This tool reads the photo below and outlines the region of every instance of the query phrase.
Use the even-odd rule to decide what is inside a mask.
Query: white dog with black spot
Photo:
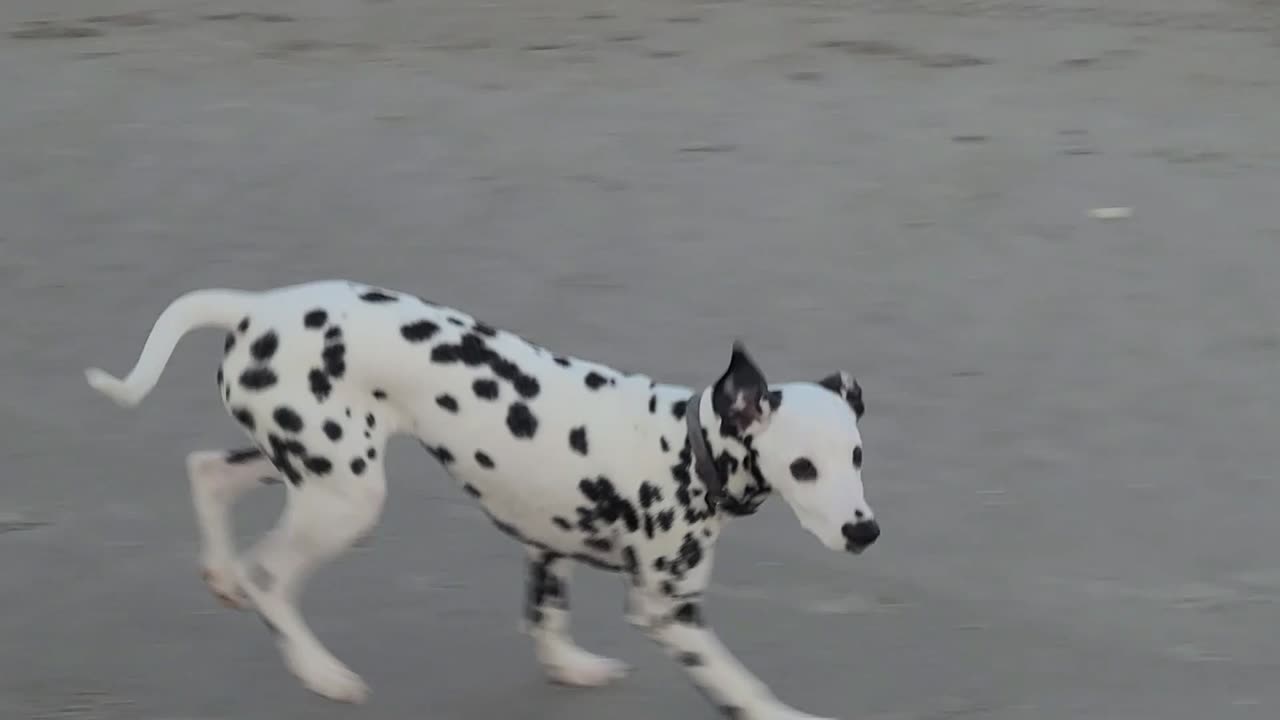
[[[228,331],[218,382],[225,407],[255,442],[249,450],[193,452],[187,459],[201,539],[203,574],[212,591],[227,605],[254,608],[271,630],[288,667],[310,690],[336,701],[361,702],[368,692],[364,681],[330,653],[305,623],[296,604],[305,579],[322,563],[339,555],[375,525],[386,498],[383,452],[389,437],[406,433],[419,439],[503,531],[519,540],[529,552],[525,628],[533,639],[538,659],[553,681],[582,686],[601,685],[625,675],[626,665],[579,648],[568,632],[567,584],[574,561],[626,574],[629,583],[627,616],[684,666],[696,686],[730,717],[772,720],[812,718],[782,703],[725,648],[703,621],[702,596],[708,585],[715,542],[728,517],[750,515],[776,489],[808,530],[831,549],[859,553],[877,540],[880,531],[861,484],[861,389],[849,375],[839,372],[819,381],[770,385],[737,342],[727,369],[703,391],[665,384],[583,360],[563,357],[460,312],[413,296],[336,279],[257,292],[209,289],[191,292],[173,301],[158,318],[132,371],[123,381],[95,368],[85,371],[90,385],[124,406],[135,406],[155,386],[178,341],[191,330],[214,327]],[[288,503],[277,525],[242,557],[236,557],[228,511],[245,491],[271,482],[285,484]]]

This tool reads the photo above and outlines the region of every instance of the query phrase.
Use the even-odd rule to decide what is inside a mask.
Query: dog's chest
[[[678,452],[663,453],[662,446],[671,447],[676,443],[617,427],[617,437],[597,422],[587,453],[553,451],[539,457],[531,456],[507,465],[508,469],[498,472],[459,461],[448,467],[450,474],[504,531],[529,544],[544,546],[569,555],[586,554],[613,565],[625,565],[624,548],[632,546],[666,547],[675,555],[687,535],[699,535],[706,518],[690,512],[673,474],[673,465],[679,465]]]

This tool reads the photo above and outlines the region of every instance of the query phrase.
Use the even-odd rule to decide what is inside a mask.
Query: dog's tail
[[[247,314],[255,294],[244,291],[220,289],[206,289],[189,292],[175,299],[158,317],[145,343],[140,357],[126,379],[121,380],[98,368],[87,368],[85,375],[89,385],[126,408],[136,406],[156,385],[176,345],[188,333],[199,328],[214,327],[229,330]]]

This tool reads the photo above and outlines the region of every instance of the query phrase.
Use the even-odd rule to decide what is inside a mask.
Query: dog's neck
[[[701,478],[690,438],[686,437],[685,446],[680,456],[686,470],[705,494],[718,485],[719,492],[705,498],[712,512],[722,512],[731,516],[744,516],[754,514],[771,493],[771,487],[760,472],[751,434],[741,433],[715,414],[708,392],[699,394],[697,407],[688,407],[685,412],[697,412],[697,429],[701,431],[706,451],[710,458],[715,479]],[[708,480],[713,484],[708,488]]]

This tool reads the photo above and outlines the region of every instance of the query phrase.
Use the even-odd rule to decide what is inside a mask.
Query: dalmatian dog
[[[224,604],[256,610],[271,632],[288,668],[307,689],[334,701],[363,702],[368,692],[365,682],[327,650],[301,617],[297,601],[307,578],[374,528],[385,502],[386,480],[382,462],[387,439],[404,433],[416,437],[500,529],[527,548],[527,591],[522,628],[532,638],[536,657],[552,681],[577,686],[600,686],[624,676],[628,666],[578,647],[569,631],[568,584],[575,562],[623,574],[627,588],[626,620],[640,627],[686,670],[693,683],[729,717],[756,720],[817,720],[784,704],[725,648],[704,620],[703,597],[709,583],[715,542],[729,518],[751,515],[775,489],[809,531],[830,549],[857,554],[881,534],[861,482],[862,448],[858,422],[864,411],[861,388],[848,374],[771,386],[739,342],[720,377],[702,390],[676,386],[552,352],[456,310],[411,295],[344,280],[328,280],[256,292],[217,289],[195,290],[176,299],[158,316],[132,372],[122,381],[95,367],[85,371],[88,384],[126,408],[137,405],[156,385],[177,343],[191,330],[214,327],[228,332],[217,382],[225,408],[254,442],[248,450],[196,451],[187,457],[205,581]],[[239,558],[233,545],[228,514],[239,496],[263,484],[282,484],[288,501],[277,525]]]

